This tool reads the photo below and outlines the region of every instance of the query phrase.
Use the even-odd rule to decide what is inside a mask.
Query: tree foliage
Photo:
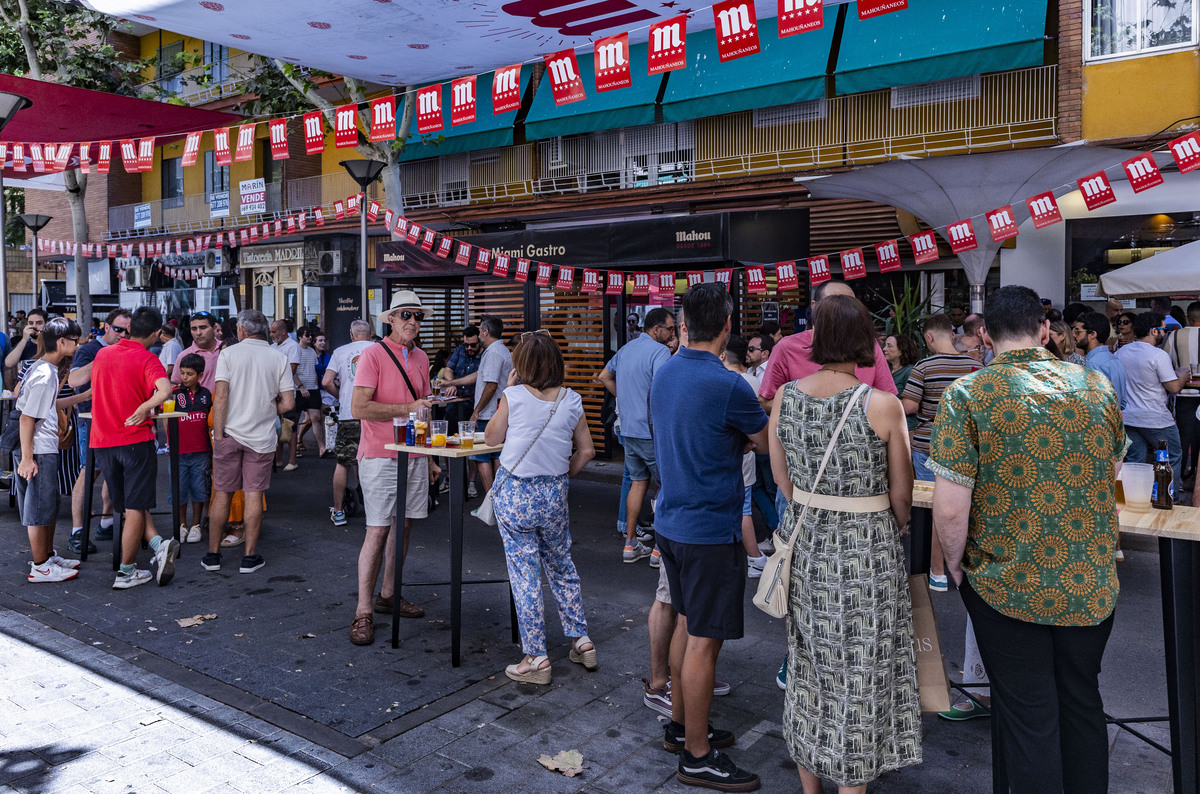
[[[135,96],[137,85],[144,80],[141,73],[148,63],[141,60],[130,60],[124,57],[108,42],[109,34],[127,28],[129,24],[78,6],[46,0],[0,0],[0,66],[0,72],[67,84],[77,87]]]

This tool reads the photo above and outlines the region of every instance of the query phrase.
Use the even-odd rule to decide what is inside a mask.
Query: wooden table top
[[[490,453],[498,452],[503,449],[503,444],[491,446],[477,442],[472,449],[463,449],[457,446],[438,447],[410,446],[403,444],[386,444],[385,449],[405,452],[411,454],[432,455],[449,458],[461,458]]]
[[[187,412],[174,411],[176,412],[167,412],[152,414],[150,418],[155,419],[169,419],[182,418],[188,416]],[[93,416],[91,412],[81,412],[78,417],[89,420],[93,418]]]

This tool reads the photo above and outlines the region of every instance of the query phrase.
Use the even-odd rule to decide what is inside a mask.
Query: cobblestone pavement
[[[113,592],[108,549],[91,558],[76,581],[59,585],[27,585],[28,543],[12,512],[4,515],[0,565],[0,791],[322,791],[684,791],[674,779],[675,759],[661,749],[662,719],[641,705],[641,677],[647,674],[646,617],[656,578],[646,564],[622,565],[615,530],[616,484],[578,479],[571,491],[575,558],[581,574],[590,635],[599,647],[600,671],[590,674],[569,662],[551,603],[547,611],[555,682],[548,688],[514,684],[503,676],[503,666],[520,656],[510,639],[506,590],[499,584],[469,588],[464,599],[463,665],[453,669],[449,657],[448,599],[443,587],[406,587],[405,596],[427,608],[425,619],[401,621],[401,648],[386,643],[391,619],[378,615],[376,644],[363,649],[349,644],[361,517],[338,529],[327,520],[329,462],[306,459],[298,473],[275,475],[261,548],[268,565],[253,575],[236,574],[236,555],[227,555],[222,573],[202,571],[198,546],[186,546],[172,585]],[[725,645],[717,674],[734,685],[731,695],[713,700],[713,722],[738,732],[733,758],[762,775],[766,791],[800,789],[779,728],[782,698],[773,679],[783,653],[782,625],[752,608],[747,594],[746,639]],[[1109,714],[1125,717],[1166,714],[1156,547],[1131,539],[1121,571],[1123,588],[1101,682]],[[872,792],[979,792],[991,788],[988,720],[954,724],[925,717],[924,764],[882,777]],[[1170,766],[1166,755],[1112,727],[1112,792],[1169,792]],[[417,524],[405,573],[411,581],[448,578],[448,522],[445,507]],[[503,555],[494,530],[468,518],[464,570],[478,579],[504,575]],[[957,671],[965,616],[956,594],[934,596],[948,669]],[[536,764],[538,755],[577,748],[586,759],[583,776],[567,779]],[[176,619],[214,612],[218,617],[194,628],[179,628]],[[1166,744],[1165,723],[1140,729]],[[594,472],[611,481],[612,464]]]

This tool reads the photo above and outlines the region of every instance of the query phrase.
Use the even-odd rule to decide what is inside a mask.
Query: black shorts
[[[671,540],[660,534],[655,538],[665,569],[673,605],[676,611],[687,618],[687,632],[693,636],[725,640],[742,639],[744,632],[744,599],[747,561],[741,542],[715,545],[690,544]]]
[[[295,391],[295,406],[294,411],[301,412],[308,410],[320,410],[322,406],[321,394],[319,389],[310,389],[307,398],[298,390]]]
[[[157,452],[153,440],[122,446],[98,448],[93,450],[97,466],[108,484],[115,511],[155,509],[156,504]]]

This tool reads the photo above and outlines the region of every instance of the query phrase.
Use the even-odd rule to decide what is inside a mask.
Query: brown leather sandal
[[[373,618],[371,614],[363,614],[355,616],[351,630],[351,642],[356,645],[363,646],[372,644],[374,640]]]

